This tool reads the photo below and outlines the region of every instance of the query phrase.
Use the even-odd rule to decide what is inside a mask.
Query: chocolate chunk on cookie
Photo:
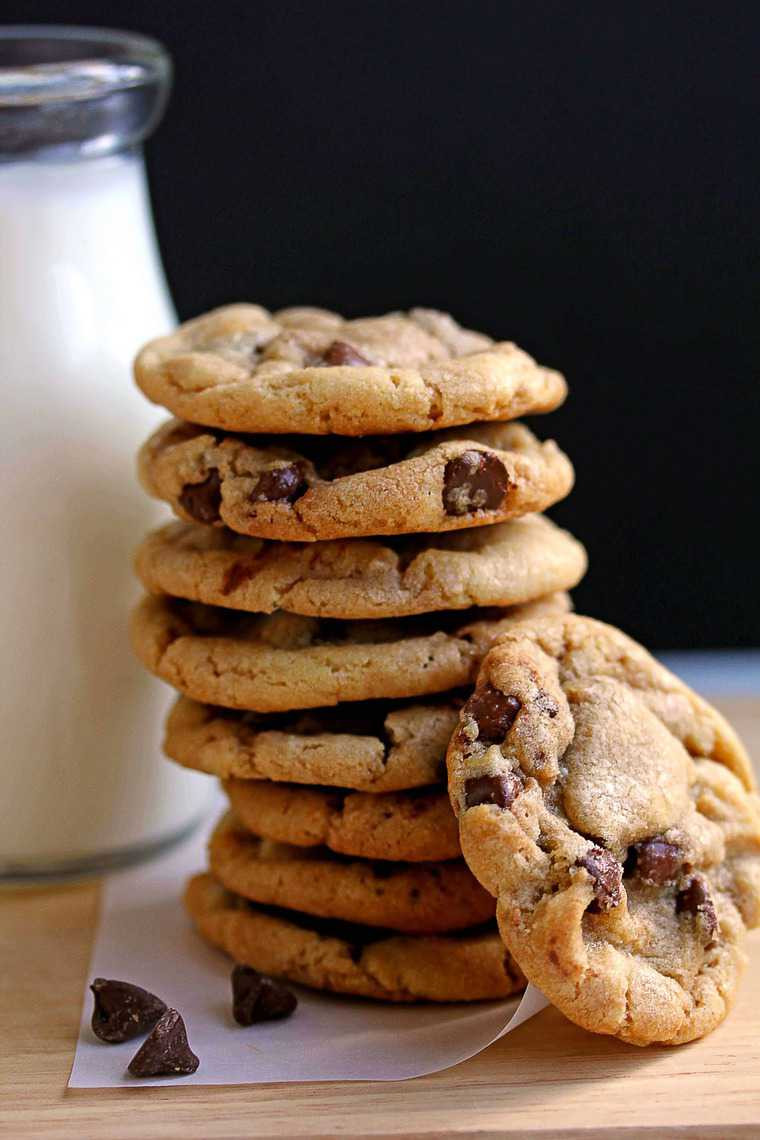
[[[506,497],[510,482],[507,468],[497,456],[487,451],[469,450],[450,460],[444,470],[442,498],[447,515],[460,516],[481,510],[496,511],[501,507]]]
[[[334,340],[323,353],[323,363],[327,366],[346,366],[355,367],[372,363],[365,356],[351,345],[341,340]]]
[[[466,781],[465,790],[465,799],[467,807],[473,807],[479,804],[493,804],[500,808],[509,808],[516,798],[522,787],[522,783],[514,773],[509,772],[502,775],[485,775],[472,777]]]
[[[718,919],[708,883],[703,875],[694,875],[686,881],[684,887],[676,894],[676,913],[690,916],[699,922],[708,940],[712,939],[718,928]]]
[[[492,686],[487,685],[478,689],[468,701],[462,713],[464,731],[481,742],[501,742],[506,736],[521,708],[521,701],[511,694],[504,694]]]
[[[221,481],[218,470],[212,468],[202,482],[184,484],[178,495],[178,502],[184,513],[195,521],[205,524],[212,524],[218,522],[220,518],[221,494]]]
[[[747,755],[724,719],[623,633],[592,619],[567,614],[525,622],[508,630],[483,660],[475,695],[464,705],[448,751],[449,791],[459,822],[462,851],[475,876],[498,899],[497,918],[506,945],[527,976],[572,1020],[592,1031],[612,1034],[635,1044],[685,1042],[706,1034],[721,1021],[733,1001],[744,961],[742,945],[746,929],[760,924],[760,808]]]
[[[654,885],[663,885],[675,881],[683,865],[683,854],[677,844],[669,843],[662,837],[653,837],[641,841],[629,849],[626,865],[626,873],[638,875],[644,882]]]
[[[262,471],[257,477],[249,492],[249,501],[253,503],[283,502],[294,503],[308,488],[305,476],[306,464],[300,461],[289,463],[284,463],[270,469]]]
[[[588,908],[589,913],[597,913],[610,910],[620,905],[622,898],[622,866],[609,851],[602,847],[592,846],[577,859],[576,866],[583,868],[590,875],[594,897]]]

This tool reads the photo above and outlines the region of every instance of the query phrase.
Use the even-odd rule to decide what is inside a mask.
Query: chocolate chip
[[[478,728],[478,739],[482,742],[500,742],[504,740],[522,706],[520,701],[517,697],[505,694],[488,683],[475,692],[465,704],[462,713],[462,720],[466,723],[468,719],[474,720]]]
[[[221,591],[223,596],[227,596],[250,580],[256,574],[256,567],[252,562],[240,561],[235,561],[225,572]]]
[[[592,878],[595,898],[588,907],[589,912],[596,913],[607,911],[619,905],[622,900],[622,866],[609,851],[601,847],[593,846],[577,861],[576,865],[584,868]]]
[[[184,1021],[178,1011],[170,1008],[165,1011],[146,1040],[128,1065],[128,1070],[134,1077],[142,1077],[187,1075],[196,1071],[199,1065],[199,1060],[189,1047]]]
[[[124,981],[96,978],[90,987],[94,997],[94,1007],[91,1023],[94,1034],[102,1041],[109,1043],[121,1043],[150,1030],[167,1008],[162,1000],[143,988]]]
[[[233,1001],[232,1010],[235,1021],[240,1025],[249,1026],[258,1022],[285,1018],[293,1013],[297,1005],[297,999],[294,993],[274,980],[245,965],[236,965],[233,969],[231,976]]]
[[[513,773],[507,773],[503,775],[485,775],[468,779],[465,784],[465,806],[469,808],[483,804],[493,804],[503,809],[510,807],[522,789],[522,784],[519,778]]]
[[[210,524],[219,520],[222,497],[221,492],[221,480],[217,469],[212,469],[207,477],[203,482],[184,485],[179,496],[179,502],[183,509],[195,520],[202,523]]]
[[[249,496],[251,502],[268,502],[283,501],[292,502],[304,494],[308,488],[305,479],[305,470],[304,465],[300,460],[264,471],[260,474]]]
[[[444,472],[443,503],[447,515],[459,516],[478,510],[495,510],[501,506],[508,490],[510,481],[504,464],[496,456],[489,452],[470,450],[447,462]]]
[[[664,885],[675,880],[682,865],[683,857],[679,848],[660,837],[654,837],[635,844],[630,850],[625,866],[626,873],[637,874],[642,881],[654,885]]]
[[[701,920],[706,934],[709,938],[714,935],[718,927],[718,920],[714,905],[710,896],[706,880],[700,875],[693,875],[676,896],[676,913],[688,913]]]
[[[335,340],[328,347],[323,356],[324,364],[330,366],[351,366],[366,365],[370,363],[359,351],[349,344],[340,340]]]

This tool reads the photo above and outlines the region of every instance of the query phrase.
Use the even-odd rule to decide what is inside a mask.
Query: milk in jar
[[[135,481],[135,450],[162,416],[137,391],[130,376],[132,358],[143,341],[167,331],[175,321],[157,250],[139,141],[159,118],[169,81],[168,58],[153,41],[114,32],[36,28],[0,28],[0,352],[2,477],[0,481],[0,595],[2,610],[0,777],[0,876],[9,882],[100,869],[141,856],[183,834],[203,813],[210,793],[205,779],[169,763],[160,754],[162,719],[171,696],[166,688],[145,674],[132,657],[127,630],[129,611],[139,593],[131,570],[133,551],[142,534],[163,516],[162,508],[145,497]]]

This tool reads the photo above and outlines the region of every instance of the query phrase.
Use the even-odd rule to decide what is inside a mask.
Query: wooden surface
[[[83,1090],[66,1090],[79,1020],[81,996],[98,906],[98,886],[92,884],[64,889],[10,893],[0,897],[0,1136],[9,1138],[56,1137],[68,1140],[248,1137],[481,1137],[513,1136],[589,1140],[696,1138],[760,1138],[760,931],[749,937],[750,963],[735,1010],[724,1025],[704,1041],[682,1048],[641,1050],[580,1031],[553,1010],[547,1010],[475,1058],[446,1072],[408,1082]],[[760,706],[745,701],[721,702],[749,742],[760,745]]]

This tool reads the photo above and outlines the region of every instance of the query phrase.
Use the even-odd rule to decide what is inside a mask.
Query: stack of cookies
[[[480,663],[494,641],[521,621],[562,620],[587,561],[582,546],[541,514],[572,487],[572,465],[555,443],[541,441],[514,417],[553,410],[566,396],[565,380],[516,347],[461,328],[447,315],[428,310],[348,321],[323,310],[299,308],[272,314],[257,306],[235,304],[195,320],[141,350],[135,368],[140,388],[178,417],[161,427],[141,449],[140,476],[148,493],[169,503],[178,519],[147,536],[137,555],[137,571],[148,592],[132,619],[134,648],[146,667],[180,691],[166,727],[166,751],[174,761],[220,778],[231,805],[209,843],[209,871],[190,880],[185,902],[201,934],[242,964],[320,989],[395,1001],[464,1001],[506,996],[525,984],[496,930],[494,898],[465,865],[446,786],[445,751]]]

